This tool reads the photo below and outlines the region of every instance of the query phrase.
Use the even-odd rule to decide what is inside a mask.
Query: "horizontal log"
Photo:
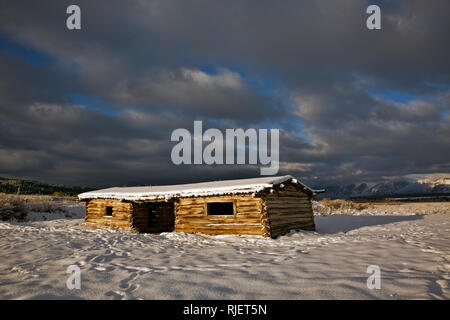
[[[186,210],[177,210],[176,214],[179,215],[189,215],[204,214],[206,213],[205,209],[190,209]]]
[[[269,216],[280,217],[288,217],[293,216],[291,217],[300,216],[313,216],[313,214],[312,210],[287,210],[278,209],[274,210],[271,210],[267,211],[267,212]]]
[[[254,204],[261,203],[262,199],[260,198],[236,198],[236,202],[241,204],[244,205],[250,205]]]
[[[105,214],[99,215],[87,213],[86,216],[87,217],[94,217],[103,219],[116,220],[129,219],[133,216],[127,214],[117,215],[109,216],[103,215]]]
[[[311,218],[307,217],[308,218],[303,218],[285,219],[269,219],[269,223],[272,225],[286,225],[298,223],[302,223],[306,222],[313,221],[313,220],[312,216]]]
[[[300,208],[296,209],[292,208],[283,209],[281,208],[277,209],[267,208],[267,212],[270,214],[274,214],[287,213],[287,214],[291,213],[295,214],[296,213],[300,214],[305,213],[312,213],[313,212],[311,208]]]
[[[307,198],[295,196],[282,196],[284,197],[278,196],[269,196],[265,198],[266,200],[266,202],[278,202],[276,201],[283,202],[304,202],[308,203],[311,201]]]
[[[85,220],[87,221],[86,222],[94,223],[104,225],[111,225],[122,226],[126,226],[130,225],[130,223],[129,221],[117,220],[96,219],[89,218]]]
[[[103,203],[101,204],[89,204],[85,207],[95,209],[101,209],[106,207],[109,206],[114,207],[112,208],[131,210],[133,206],[129,205],[112,203]]]
[[[202,217],[207,216],[205,211],[180,211],[182,212],[177,212],[176,211],[175,216],[192,217]]]
[[[236,212],[245,213],[251,213],[260,212],[262,211],[262,207],[258,206],[255,206],[251,207],[238,207],[236,208]]]
[[[263,216],[261,212],[244,212],[246,213],[237,212],[236,215],[236,217],[241,218],[261,218]]]
[[[112,210],[114,211],[129,212],[133,212],[133,209],[131,208],[124,208],[116,207],[112,206]],[[95,208],[90,207],[86,208],[89,211],[105,211],[106,209],[106,205],[105,207]]]
[[[304,225],[306,225],[312,223],[312,221],[310,220],[306,220],[304,221],[298,221],[287,223],[274,223],[270,222],[270,225],[269,223],[271,229],[284,228],[298,228]]]
[[[203,228],[208,229],[215,228],[222,229],[237,230],[258,229],[262,228],[262,224],[260,223],[247,224],[221,223],[214,224],[214,223],[199,224],[185,223],[176,223],[175,227],[178,228],[188,227],[191,228],[198,228],[202,229]]]
[[[313,221],[313,217],[299,217],[281,218],[277,218],[269,217],[268,221],[272,224],[276,224],[293,223],[309,221]]]
[[[178,214],[174,215],[178,218],[183,219],[193,219],[197,218],[202,219],[217,219],[221,218],[230,219],[234,219],[261,218],[263,215],[259,212],[245,213],[241,213],[237,212],[236,215],[221,215],[223,216],[217,215],[206,215],[205,213],[197,214]]]
[[[266,210],[276,211],[280,210],[284,210],[285,211],[290,210],[294,212],[297,211],[309,211],[313,208],[312,207],[309,203],[309,205],[284,205],[286,206],[281,205],[271,206],[272,205],[267,206]]]
[[[90,227],[105,229],[110,229],[127,230],[132,230],[132,227],[130,226],[113,226],[105,225],[94,223],[88,222],[84,222],[84,225]]]
[[[99,217],[109,217],[121,219],[125,218],[129,218],[133,215],[126,213],[128,214],[121,214],[113,213],[113,215],[112,216],[108,216],[104,214],[106,213],[94,213],[88,212],[87,211],[86,216]]]
[[[261,219],[248,219],[238,220],[232,219],[234,220],[220,219],[211,220],[209,219],[181,219],[177,218],[176,220],[175,218],[175,223],[180,224],[194,224],[198,225],[216,223],[216,224],[221,223],[226,223],[230,224],[241,225],[245,223],[261,223]]]
[[[266,206],[267,207],[287,207],[285,208],[294,207],[311,207],[312,204],[309,202],[294,201],[290,202],[284,201],[267,201]]]
[[[289,211],[283,211],[279,209],[278,210],[274,210],[268,211],[268,216],[270,217],[277,218],[281,218],[300,217],[311,217],[313,216],[313,212],[311,210],[299,211],[301,210]]]
[[[176,219],[176,223],[179,224],[198,224],[196,225],[205,224],[216,224],[223,223],[241,225],[247,223],[261,223],[261,218],[243,219],[201,219],[197,218],[193,219],[192,218],[190,219]]]
[[[204,210],[205,206],[205,203],[201,204],[195,204],[187,205],[185,204],[177,206],[177,209],[180,210],[198,209],[200,209]]]
[[[127,208],[131,208],[132,206],[132,205],[128,203],[114,202],[103,202],[101,203],[88,203],[87,207],[102,207],[109,206]]]
[[[94,219],[108,221],[131,221],[131,217],[113,217],[113,219],[112,220],[110,216],[96,216],[88,215],[87,214],[86,219]]]
[[[87,208],[86,211],[90,212],[105,213],[106,211],[106,207],[104,208]],[[133,211],[131,210],[124,210],[118,209],[113,207],[113,212],[123,212],[130,213]]]
[[[298,211],[289,212],[269,211],[268,214],[269,218],[280,219],[286,219],[298,217],[313,217],[313,215],[312,211],[306,211],[302,212]]]
[[[279,197],[275,198],[269,198],[266,200],[266,204],[276,204],[280,203],[287,204],[295,204],[299,203],[304,204],[311,204],[311,201],[310,201],[306,199],[302,199],[294,197],[286,198],[288,197],[280,198],[282,197]]]
[[[261,205],[261,201],[244,201],[246,202],[241,201],[237,201],[236,203],[236,207],[240,208],[251,207],[260,207]]]
[[[286,210],[279,209],[275,210],[269,210],[268,212],[269,216],[274,216],[274,217],[278,216],[282,217],[287,216],[312,216],[313,214],[312,210],[296,210],[294,211],[290,210]]]
[[[196,228],[179,228],[177,227],[173,230],[176,232],[197,233],[202,233],[214,235],[229,234],[253,235],[263,235],[265,234],[265,230],[261,229],[247,230],[240,230],[222,229],[218,229]]]
[[[297,216],[298,217],[287,217],[289,218],[283,217],[269,217],[270,224],[271,223],[293,223],[297,221],[308,221],[313,220],[313,217],[311,216],[305,216],[301,217]]]

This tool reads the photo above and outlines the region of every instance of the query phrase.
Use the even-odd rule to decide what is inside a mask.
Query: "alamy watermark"
[[[66,284],[67,288],[71,290],[76,289],[81,289],[81,271],[78,265],[71,265],[67,268],[66,273],[71,275],[67,278]]]
[[[183,128],[179,128],[173,131],[171,136],[171,140],[180,142],[174,146],[171,153],[171,159],[174,164],[205,164],[209,165],[216,164],[237,164],[241,165],[246,164],[254,165],[259,164],[268,167],[262,167],[260,170],[261,175],[273,175],[278,173],[279,167],[279,129],[251,129],[244,130],[240,128],[234,129],[226,129],[224,134],[219,129],[211,128],[203,132],[202,121],[194,121],[194,132],[192,136],[188,130]],[[269,145],[269,131],[270,133],[270,148]],[[205,147],[204,142],[208,143]],[[248,153],[248,160],[246,156]]]
[[[375,5],[371,5],[367,7],[366,12],[366,13],[371,15],[366,19],[366,25],[369,30],[380,30],[381,28],[381,10],[379,6]]]
[[[80,6],[76,5],[69,5],[66,9],[66,14],[70,14],[69,15],[66,20],[66,25],[67,29],[72,30],[81,30],[81,10]],[[370,30],[381,30],[381,8],[377,5],[369,5],[366,10],[366,13],[371,15],[366,19],[366,27]]]
[[[371,274],[368,278],[366,282],[368,289],[381,289],[381,271],[379,266],[375,265],[369,265],[366,272]]]
[[[69,5],[66,10],[66,14],[71,14],[67,17],[66,21],[66,25],[67,29],[72,30],[80,30],[81,28],[81,8],[77,5]]]

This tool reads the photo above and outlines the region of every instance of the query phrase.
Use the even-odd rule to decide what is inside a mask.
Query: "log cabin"
[[[86,202],[85,225],[130,230],[147,233],[174,232],[221,234],[260,235],[274,238],[287,233],[291,230],[315,230],[314,220],[311,201],[317,192],[323,192],[323,190],[313,190],[289,175],[274,177],[267,177],[164,186],[118,187],[99,190],[79,194],[79,199]]]

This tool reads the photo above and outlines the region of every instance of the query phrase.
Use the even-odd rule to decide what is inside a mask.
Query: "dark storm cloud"
[[[292,136],[285,137],[290,142],[281,144],[290,149],[280,153],[289,156],[284,160],[295,163],[295,159],[303,159],[304,167],[300,166],[300,170],[329,181],[343,179],[358,181],[379,179],[383,177],[406,175],[410,172],[421,172],[446,171],[450,161],[450,126],[447,115],[449,105],[447,96],[437,97],[431,101],[411,101],[407,103],[396,103],[361,93],[357,88],[334,88],[328,92],[296,97],[298,103],[296,113],[305,125],[305,130],[314,142],[309,146]],[[357,108],[363,104],[366,108]],[[290,166],[291,170],[295,170],[295,166]],[[323,162],[327,165],[322,168]]]
[[[449,2],[412,0],[392,3],[377,1],[382,10],[382,31],[368,31],[365,25],[367,1],[126,1],[76,1],[82,11],[82,31],[68,31],[65,26],[65,9],[73,1],[53,1],[37,2],[0,0],[0,35],[14,43],[52,58],[48,66],[35,65],[18,51],[0,50],[0,174],[36,178],[47,181],[92,185],[162,183],[255,176],[260,169],[250,166],[173,166],[170,160],[170,133],[177,128],[192,129],[193,119],[204,119],[204,127],[277,127],[281,129],[280,145],[281,174],[292,173],[312,183],[371,180],[413,173],[446,172],[450,171],[449,60]],[[75,101],[72,94],[95,98],[99,105]],[[389,91],[411,97],[406,101],[396,101],[388,97]]]
[[[0,103],[0,112],[21,112],[16,108],[38,101],[46,101],[50,103],[60,103],[64,101],[64,96],[70,89],[77,90],[79,85],[75,79],[69,79],[61,72],[49,67],[36,66],[19,58],[8,52],[0,52],[0,94],[1,98]]]

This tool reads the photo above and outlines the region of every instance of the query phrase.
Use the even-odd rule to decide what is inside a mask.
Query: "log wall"
[[[180,198],[175,201],[175,232],[187,232],[191,233],[198,232],[217,235],[218,234],[236,234],[259,235],[268,235],[262,210],[263,206],[260,198],[249,195],[238,195],[234,196],[207,197],[185,198]],[[227,216],[207,215],[207,202],[227,202],[234,202],[235,211],[233,215]]]
[[[303,229],[304,230],[315,230],[314,218],[311,200],[311,196],[300,190],[298,186],[289,184],[281,188],[276,188],[272,194],[268,194],[264,197],[265,201],[265,209],[268,215],[270,236],[275,237],[287,233],[291,230]]]
[[[133,211],[133,207],[131,203],[123,202],[119,200],[103,199],[92,199],[86,203],[86,208],[85,223],[88,225],[95,225],[101,227],[111,228],[118,229],[131,229],[131,220]],[[112,209],[112,216],[106,216],[106,207],[111,205]]]

